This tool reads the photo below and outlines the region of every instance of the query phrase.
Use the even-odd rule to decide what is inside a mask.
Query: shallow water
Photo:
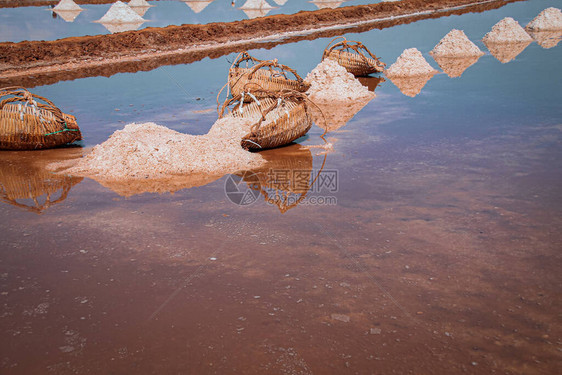
[[[0,8],[0,42],[8,41],[15,42],[26,40],[52,40],[74,36],[108,34],[112,32],[102,24],[93,22],[100,19],[110,8],[112,4],[79,4],[83,11],[75,15],[70,15],[67,21],[48,6],[36,7]],[[302,11],[313,11],[325,6],[332,7],[338,7],[338,2],[331,2],[322,0],[315,2],[300,0],[287,0],[284,4],[280,5],[273,0],[268,2],[273,7],[270,11],[255,10],[243,11],[245,1],[236,0],[234,7],[231,1],[227,0],[201,1],[197,2],[169,1],[149,1],[150,6],[142,16],[147,21],[132,29],[140,29],[148,27],[164,27],[170,25],[195,24],[205,24],[213,22],[227,22],[252,18],[260,16],[280,14],[292,14]],[[381,1],[359,0],[342,1],[340,6],[348,6],[377,3]]]
[[[345,126],[327,135],[335,150],[327,155],[301,146],[322,144],[318,126],[299,145],[267,152],[277,183],[268,182],[268,171],[252,171],[236,175],[190,180],[163,187],[176,193],[136,194],[143,186],[102,186],[90,179],[56,178],[44,173],[44,162],[80,154],[81,149],[0,154],[0,175],[4,201],[0,203],[2,334],[0,365],[3,373],[239,373],[243,374],[374,373],[475,373],[549,374],[560,372],[561,255],[562,119],[560,66],[562,47],[545,49],[533,42],[507,65],[487,53],[456,79],[440,73],[429,80],[415,98],[404,95],[389,79],[377,85],[375,97]],[[165,66],[152,71],[76,80],[32,89],[78,117],[87,148],[102,142],[115,130],[132,121],[153,121],[186,133],[205,134],[217,116],[212,112],[195,112],[214,108],[216,93],[225,80],[231,56],[184,65]],[[484,51],[488,51],[479,39],[500,19],[509,15],[524,25],[554,1],[519,2],[487,13],[449,17],[347,36],[362,41],[390,65],[405,48],[417,47],[433,67],[438,66],[427,53],[452,28],[460,28]],[[316,65],[329,38],[252,51],[259,58],[275,57],[304,75]],[[303,199],[302,180],[316,182]],[[238,192],[248,194],[244,205],[233,204]],[[35,202],[21,192],[44,192]],[[278,193],[289,201],[264,202]]]

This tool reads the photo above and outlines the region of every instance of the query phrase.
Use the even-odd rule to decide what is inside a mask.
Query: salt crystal
[[[558,30],[562,30],[562,11],[557,8],[551,7],[544,10],[531,21],[525,28],[530,31],[535,31]]]
[[[472,42],[468,38],[462,30],[453,29],[444,37],[441,40],[434,48],[431,52],[432,55],[437,56],[450,56],[463,57],[484,55],[484,53]]]
[[[486,34],[482,40],[486,43],[504,43],[527,42],[531,42],[532,38],[527,33],[513,18],[507,17],[497,23],[493,26],[491,31]]]
[[[437,71],[429,65],[419,50],[415,48],[411,48],[403,51],[396,61],[389,69],[385,70],[385,74],[389,77],[403,77],[421,75],[432,75],[437,73]]]

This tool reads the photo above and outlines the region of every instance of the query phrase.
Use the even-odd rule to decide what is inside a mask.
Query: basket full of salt
[[[278,63],[277,60],[260,60],[251,56],[246,52],[239,54],[229,70],[228,85],[233,96],[239,95],[248,83],[254,83],[264,90],[269,91],[275,91],[288,89],[300,92],[304,92],[308,90],[310,86],[298,75],[296,71],[287,66]]]
[[[227,116],[252,119],[253,123],[248,134],[242,138],[241,145],[245,150],[257,151],[286,145],[305,135],[312,126],[312,118],[307,105],[308,98],[304,93],[286,89],[278,91],[265,90],[255,85],[247,84],[242,92],[224,101],[219,113],[220,118]],[[250,98],[249,102],[244,101],[246,97]],[[228,108],[229,114],[224,113]]]
[[[80,130],[74,116],[64,113],[49,100],[40,96],[31,93],[23,87],[7,87],[0,90],[0,150],[26,150],[50,148],[71,143],[82,139]]]
[[[327,59],[336,61],[348,71],[356,76],[365,76],[377,72],[381,72],[385,69],[386,64],[380,61],[380,59],[371,53],[362,43],[355,41],[347,41],[345,37],[337,37],[330,42],[324,51],[322,58],[322,60]],[[336,43],[333,43],[340,38],[344,39]]]

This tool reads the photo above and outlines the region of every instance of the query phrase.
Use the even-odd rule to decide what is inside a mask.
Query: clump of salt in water
[[[476,56],[480,56],[484,54],[473,42],[471,42],[462,30],[453,29],[444,37],[439,42],[430,53],[434,56],[468,57]]]
[[[519,24],[519,23],[512,18],[506,17],[497,23],[493,26],[491,31],[486,34],[483,39],[484,43],[501,43],[532,42],[532,39],[527,33]]]
[[[545,9],[530,22],[526,25],[525,29],[529,31],[543,31],[562,30],[562,11],[557,8],[552,7]]]
[[[468,38],[462,30],[453,29],[438,43],[430,53],[433,57],[441,69],[450,77],[460,77],[466,69],[477,62],[484,53],[472,42]]]
[[[512,18],[506,17],[493,26],[492,30],[484,36],[483,41],[486,46],[494,57],[502,63],[506,63],[511,61],[517,57],[532,41],[531,36]]]
[[[58,11],[79,11],[84,10],[79,6],[72,0],[61,0],[53,9],[53,10]]]
[[[311,85],[307,93],[314,104],[309,105],[314,122],[319,126],[328,131],[333,131],[342,127],[349,121],[369,102],[375,97],[375,93],[370,91],[364,86],[350,73],[343,67],[333,60],[325,59],[310,72],[304,80]]]
[[[118,1],[112,5],[109,10],[105,13],[103,17],[96,22],[104,24],[122,23],[129,24],[136,24],[145,22],[145,20],[134,11],[126,4],[120,1]]]
[[[260,166],[262,159],[259,154],[247,152],[240,145],[241,139],[247,134],[253,121],[229,117],[218,120],[207,134],[196,136],[179,133],[171,129],[152,123],[126,125],[123,130],[118,130],[103,143],[94,147],[91,152],[71,165],[59,165],[55,168],[69,167],[62,172],[106,181],[117,180],[159,179],[171,176],[194,174],[217,175]]]
[[[560,9],[554,8],[547,8],[534,18],[525,28],[536,42],[542,47],[546,49],[553,48],[559,43],[562,36],[562,13]]]
[[[419,50],[415,48],[411,48],[403,51],[394,64],[391,65],[389,69],[385,70],[385,75],[388,77],[403,77],[421,75],[432,75],[438,73],[425,59]]]

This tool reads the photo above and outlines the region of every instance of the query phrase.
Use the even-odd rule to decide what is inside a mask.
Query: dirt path
[[[74,37],[51,41],[27,41],[16,43],[0,43],[0,86],[19,85],[29,87],[90,76],[108,76],[121,72],[131,72],[151,70],[160,66],[187,63],[200,60],[206,57],[215,58],[234,52],[255,48],[272,48],[276,45],[339,35],[350,32],[361,32],[376,28],[381,29],[425,19],[495,9],[517,0],[486,0],[482,1],[464,0],[404,0],[399,2],[386,2],[368,5],[297,13],[293,15],[279,15],[242,21],[196,25],[169,26],[164,28],[151,28],[108,35]]]

